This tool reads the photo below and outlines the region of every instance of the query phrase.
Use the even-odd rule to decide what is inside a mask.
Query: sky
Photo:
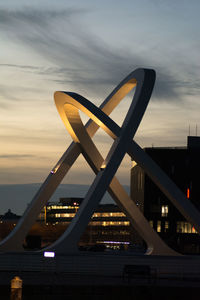
[[[194,135],[198,134],[200,104],[199,100],[200,90],[200,39],[199,35],[200,21],[199,15],[200,2],[196,0],[186,1],[150,0],[97,1],[45,0],[28,2],[24,0],[9,0],[0,2],[0,38],[1,42],[0,59],[0,185],[42,183],[71,142],[71,137],[65,129],[55,107],[53,95],[56,90],[73,91],[82,95],[98,106],[124,77],[137,68],[153,68],[156,72],[156,84],[148,107],[134,139],[141,147],[162,146],[185,146],[187,142],[187,134]],[[91,184],[94,176],[84,159],[80,156],[69,174],[62,181],[66,184]],[[130,95],[124,99],[110,116],[121,126],[132,99]],[[94,140],[104,157],[113,141],[101,130],[95,135]],[[123,185],[130,185],[130,158],[126,156],[117,175]],[[85,123],[87,118],[81,113]]]

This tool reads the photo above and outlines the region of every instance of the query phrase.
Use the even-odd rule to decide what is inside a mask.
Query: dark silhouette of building
[[[5,214],[0,217],[0,222],[14,222],[16,224],[20,218],[21,217],[17,215],[10,210],[12,209],[8,209],[8,210]]]
[[[17,215],[10,210],[12,209],[8,209],[8,210],[5,214],[0,216],[0,240],[4,239],[9,233],[13,230],[20,218],[21,217]]]
[[[200,253],[200,238],[192,224],[188,223],[180,213],[141,168],[134,162],[131,171],[131,196],[132,198],[147,218],[150,224],[167,243],[168,245],[182,253]],[[163,170],[176,184],[186,196],[188,200],[192,202],[200,210],[200,184],[199,180],[200,164],[200,137],[188,136],[187,147],[159,147],[145,148],[144,150]]]

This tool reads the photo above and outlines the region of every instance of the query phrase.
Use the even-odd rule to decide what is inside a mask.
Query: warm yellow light
[[[132,164],[132,168],[136,166],[137,164],[133,159]]]
[[[103,163],[100,168],[102,170],[104,170],[106,168],[106,164],[104,163]]]

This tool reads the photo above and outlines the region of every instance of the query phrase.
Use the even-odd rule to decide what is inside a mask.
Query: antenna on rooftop
[[[189,134],[188,134],[190,137],[190,123],[189,126]]]
[[[197,123],[196,125],[196,137],[197,135]]]

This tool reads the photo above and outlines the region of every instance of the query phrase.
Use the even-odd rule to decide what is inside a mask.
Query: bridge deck
[[[100,284],[105,285],[127,285],[135,283],[149,285],[175,285],[200,286],[200,257],[196,256],[184,256],[180,257],[160,256],[152,256],[136,255],[124,253],[101,253],[81,252],[77,254],[67,255],[57,255],[53,258],[45,258],[42,253],[29,253],[0,253],[0,285],[4,285],[14,276],[18,275],[23,278],[27,284],[47,284],[51,283],[57,285],[61,284],[76,285],[77,283],[85,285],[89,283],[96,285]],[[127,265],[130,272],[126,273]],[[149,271],[144,274],[147,269]]]

